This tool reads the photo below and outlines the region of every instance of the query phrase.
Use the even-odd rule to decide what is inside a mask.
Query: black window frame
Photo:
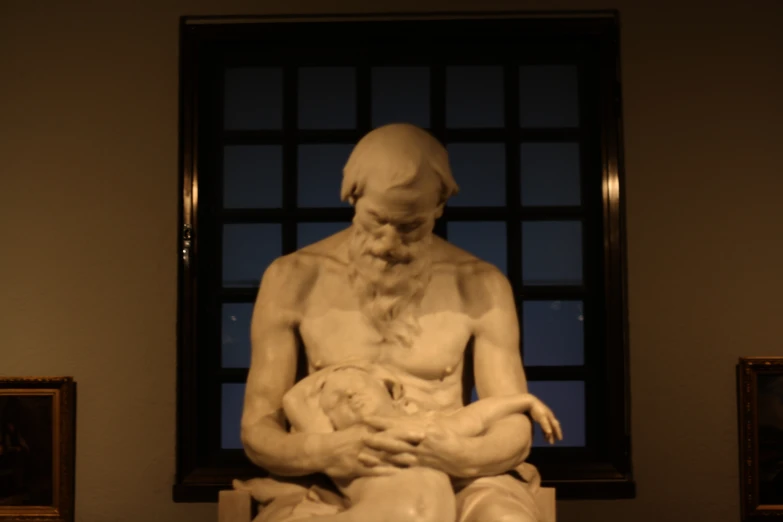
[[[221,298],[252,303],[256,289],[220,289],[220,228],[223,223],[282,222],[284,254],[295,250],[297,221],[350,221],[352,208],[296,210],[296,143],[354,143],[371,128],[369,89],[371,64],[431,65],[431,132],[442,141],[506,142],[506,169],[518,175],[507,177],[507,208],[448,207],[435,232],[444,236],[447,221],[506,220],[508,237],[508,268],[520,315],[522,290],[526,300],[581,298],[591,292],[591,305],[586,304],[585,367],[526,367],[529,380],[590,379],[587,392],[604,400],[587,404],[588,448],[535,448],[530,460],[541,469],[544,485],[557,487],[559,498],[634,498],[635,490],[631,466],[627,304],[621,114],[619,70],[619,19],[617,11],[596,12],[542,13],[525,12],[242,17],[183,17],[181,21],[180,90],[180,176],[177,413],[177,463],[173,497],[178,502],[217,501],[217,491],[229,488],[231,479],[258,475],[263,471],[251,465],[240,450],[220,450],[220,384],[245,381],[246,369],[221,369],[219,334]],[[589,288],[576,291],[555,287],[522,287],[520,237],[522,219],[582,219],[586,273],[598,274]],[[514,38],[515,49],[498,61],[505,69],[505,130],[448,130],[445,125],[445,65],[486,64],[486,39],[497,47],[503,38]],[[513,101],[518,94],[517,63],[553,63],[565,54],[580,63],[580,95],[597,104],[580,103],[580,129],[517,129],[518,105]],[[258,63],[258,49],[265,49],[264,63],[283,65],[284,84],[283,131],[224,131],[219,107],[223,66]],[[583,203],[579,208],[523,208],[519,201],[519,144],[522,138],[543,141],[580,141]],[[220,210],[221,186],[218,173],[222,144],[283,143],[283,209]],[[357,130],[296,131],[296,67],[310,65],[337,65],[357,66]],[[419,37],[435,44],[441,34],[453,35],[463,30],[484,43],[454,56],[435,54],[421,58]],[[377,39],[396,34],[383,50]],[[516,52],[525,44],[531,49],[524,60]],[[372,60],[358,48],[373,50]],[[309,47],[303,36],[315,41]],[[355,54],[343,52],[351,45]],[[305,49],[309,62],[302,61]]]

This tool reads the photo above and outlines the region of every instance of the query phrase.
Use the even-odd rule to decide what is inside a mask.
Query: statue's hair
[[[403,123],[396,123],[378,127],[364,136],[354,148],[344,168],[341,190],[341,200],[353,203],[363,194],[369,177],[378,179],[386,184],[386,188],[405,186],[415,182],[419,176],[433,174],[439,178],[441,185],[439,204],[444,204],[449,198],[457,193],[459,189],[453,177],[449,163],[447,151],[437,139],[425,130],[411,124]]]

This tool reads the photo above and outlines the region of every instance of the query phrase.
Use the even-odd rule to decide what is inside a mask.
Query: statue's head
[[[439,141],[426,131],[411,124],[398,123],[379,127],[365,135],[357,144],[345,165],[341,193],[341,199],[354,205],[356,213],[355,223],[379,239],[383,238],[390,246],[396,243],[409,244],[417,241],[432,233],[435,220],[441,216],[446,201],[459,190],[452,175],[446,150]]]
[[[366,417],[376,415],[392,415],[396,413],[396,402],[401,394],[401,386],[394,380],[385,380],[381,379],[367,368],[353,365],[346,365],[328,372],[318,384],[317,389],[320,394],[319,402],[322,410],[329,420],[334,428],[338,430],[345,429],[358,423]]]
[[[441,143],[426,131],[411,124],[389,124],[371,131],[357,143],[344,168],[341,197],[355,207],[353,235],[350,249],[356,284],[365,314],[387,340],[395,339],[408,345],[418,329],[415,318],[404,312],[421,298],[430,274],[430,247],[435,220],[442,215],[445,202],[459,190],[450,170],[447,152]]]

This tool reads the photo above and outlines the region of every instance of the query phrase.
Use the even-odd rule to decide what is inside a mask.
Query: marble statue
[[[248,489],[264,505],[255,522],[327,521],[401,522],[405,521],[512,522],[541,522],[533,496],[541,481],[535,467],[525,462],[532,445],[532,419],[541,424],[550,443],[562,436],[559,423],[547,406],[529,393],[520,355],[518,319],[510,283],[498,269],[432,234],[448,198],[457,192],[445,148],[428,132],[409,124],[390,124],[371,131],[357,143],[344,169],[341,196],[356,209],[351,227],[274,261],[263,275],[251,322],[252,350],[241,427],[243,445],[250,460],[270,472],[270,478],[234,484],[237,489]],[[463,373],[467,348],[471,345],[473,377],[480,401],[463,405]],[[302,347],[309,376],[296,383],[297,359]]]

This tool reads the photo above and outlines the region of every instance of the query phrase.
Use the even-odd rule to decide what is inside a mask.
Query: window
[[[520,345],[531,389],[551,405],[563,422],[567,438],[553,448],[545,445],[537,433],[531,461],[539,467],[546,484],[557,487],[559,498],[617,498],[634,496],[630,459],[623,214],[620,195],[621,153],[617,73],[617,20],[612,12],[579,16],[479,15],[439,19],[434,16],[399,16],[394,20],[366,17],[296,19],[185,19],[182,28],[182,260],[180,273],[177,474],[174,495],[177,501],[215,500],[232,478],[259,474],[240,450],[239,420],[249,357],[249,321],[261,274],[272,260],[348,226],[353,210],[339,200],[340,171],[354,144],[370,129],[394,121],[407,121],[427,128],[446,145],[461,192],[450,201],[435,233],[501,268],[512,282],[523,333]]]

